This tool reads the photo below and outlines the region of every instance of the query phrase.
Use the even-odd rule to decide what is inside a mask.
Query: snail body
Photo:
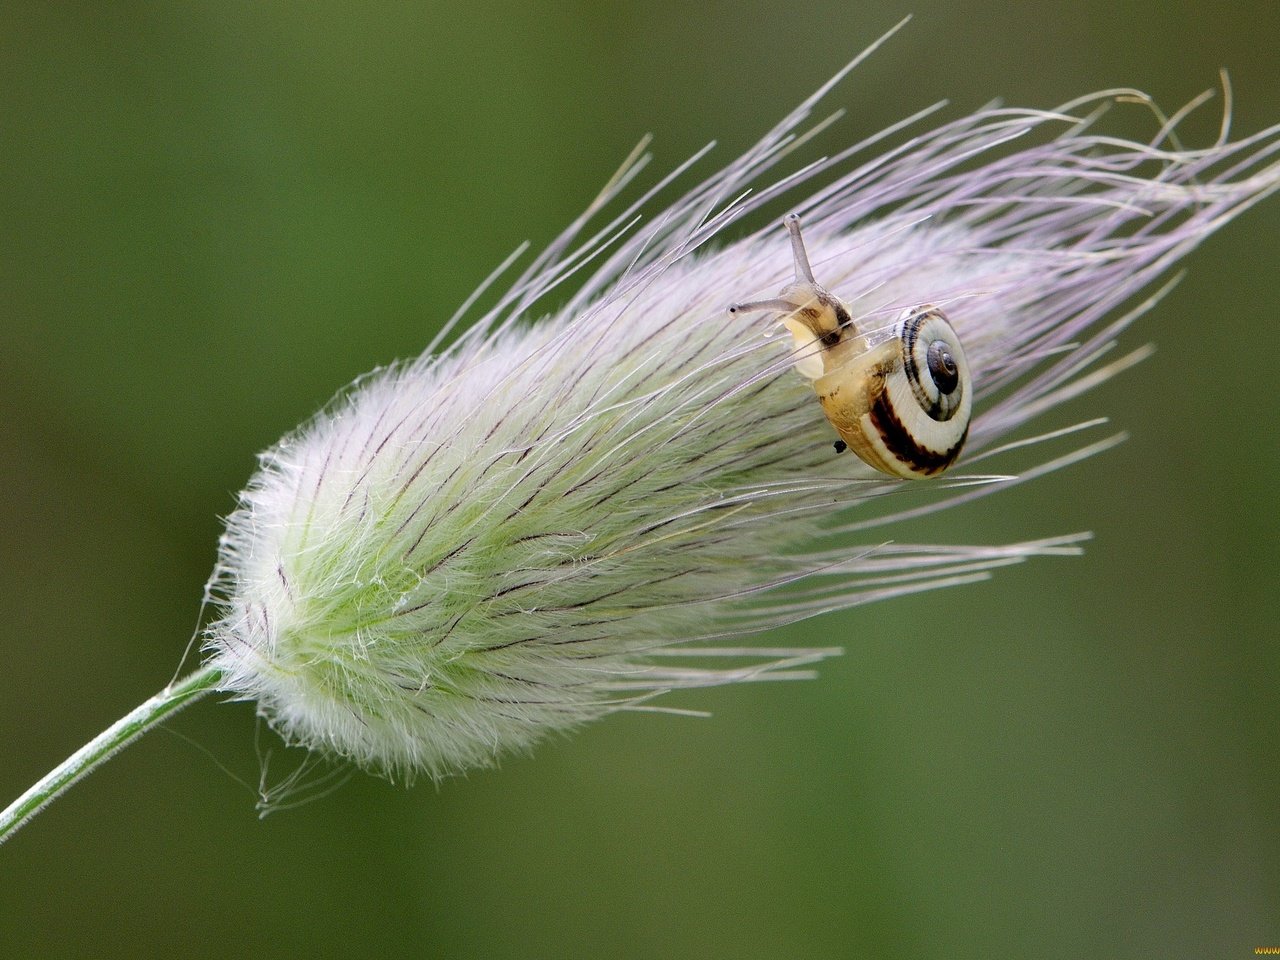
[[[729,312],[774,311],[784,314],[782,322],[796,342],[796,369],[811,381],[825,415],[840,438],[836,450],[849,449],[870,466],[892,476],[912,479],[939,475],[956,461],[966,440],[972,412],[972,375],[959,338],[943,312],[930,304],[905,309],[894,323],[890,337],[873,345],[855,323],[846,305],[815,283],[801,237],[798,216],[786,218],[795,261],[796,281],[783,289],[777,299],[732,305]]]

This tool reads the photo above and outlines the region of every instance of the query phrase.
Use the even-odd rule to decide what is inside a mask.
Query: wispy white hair
[[[1022,427],[1140,356],[1112,356],[1116,335],[1157,301],[1168,269],[1214,230],[1280,186],[1280,128],[1232,142],[1227,127],[1207,149],[1182,149],[1166,122],[1144,143],[1098,133],[1103,108],[1145,98],[1133,91],[1109,90],[1049,111],[990,107],[914,135],[931,108],[786,177],[771,173],[802,144],[805,124],[826,86],[738,159],[660,211],[648,208],[702,153],[579,242],[587,226],[633,185],[644,158],[631,160],[588,211],[528,266],[492,308],[441,350],[465,306],[419,359],[370,374],[267,453],[222,538],[218,582],[223,615],[208,632],[207,653],[228,692],[255,700],[284,737],[389,773],[441,775],[490,762],[541,737],[678,688],[801,676],[833,650],[751,648],[734,639],[825,612],[924,589],[970,582],[1026,557],[1077,552],[1078,536],[992,547],[892,543],[894,522],[995,493],[1113,443],[1105,438],[1046,462]],[[894,481],[831,449],[833,435],[809,386],[792,370],[796,350],[766,317],[730,317],[728,303],[773,295],[792,270],[777,222],[740,237],[735,222],[758,210],[801,213],[815,272],[869,331],[923,300],[943,306],[966,346],[978,402],[965,454],[944,480]],[[571,276],[581,284],[561,305],[549,308]],[[1075,429],[1051,424],[1040,439]]]

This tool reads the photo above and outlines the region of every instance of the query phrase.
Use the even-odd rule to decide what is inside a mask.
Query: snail
[[[781,322],[793,336],[799,358],[794,365],[802,375],[810,379],[827,418],[841,439],[834,444],[837,454],[848,448],[874,469],[899,478],[922,478],[939,474],[955,462],[967,437],[972,410],[972,377],[960,340],[942,310],[927,304],[904,310],[894,323],[891,338],[872,345],[853,320],[846,305],[815,282],[801,235],[799,217],[793,213],[785,219],[794,257],[795,281],[782,289],[778,298],[730,305],[729,312],[775,311],[785,315]]]

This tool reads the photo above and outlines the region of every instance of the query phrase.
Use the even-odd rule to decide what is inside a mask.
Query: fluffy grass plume
[[[1169,269],[1204,238],[1278,186],[1278,129],[1232,141],[1225,119],[1219,140],[1202,149],[1184,149],[1151,103],[1137,91],[1109,90],[1047,111],[992,106],[927,129],[928,109],[835,155],[783,176],[824,87],[747,153],[661,210],[652,201],[701,155],[626,206],[644,157],[632,158],[588,212],[511,281],[495,306],[441,350],[447,331],[417,359],[369,375],[268,452],[226,529],[214,588],[223,612],[208,634],[207,656],[220,690],[255,701],[284,738],[389,774],[449,775],[618,709],[655,709],[653,697],[676,688],[801,677],[832,649],[754,649],[737,638],[829,611],[922,589],[965,583],[1032,556],[1076,552],[1078,537],[986,547],[896,543],[893,522],[996,492],[1099,450],[1113,439],[1087,440],[1053,461],[1038,452],[1025,425],[1142,356],[1112,353],[1116,335],[1156,302]],[[816,278],[844,301],[869,341],[885,336],[895,316],[924,301],[946,310],[974,371],[975,413],[961,460],[941,481],[897,481],[831,449],[834,435],[808,383],[793,369],[802,351],[767,315],[730,316],[730,302],[771,297],[793,277],[790,254],[777,220],[744,237],[734,222],[755,211],[800,213]],[[1107,109],[1143,110],[1153,136],[1141,143],[1103,133]],[[1040,438],[1074,429],[1051,423]]]

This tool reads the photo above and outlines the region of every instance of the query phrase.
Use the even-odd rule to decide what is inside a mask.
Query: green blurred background
[[[1134,438],[1096,461],[894,535],[952,542],[1002,542],[1086,529],[1097,533],[1085,559],[1044,561],[1005,572],[988,585],[915,597],[806,624],[764,642],[842,643],[848,651],[814,683],[708,691],[678,702],[715,710],[713,720],[622,715],[489,772],[410,790],[359,774],[332,796],[259,822],[252,792],[217,766],[257,785],[252,707],[203,703],[118,757],[0,850],[0,956],[122,956],[761,957],[1243,957],[1280,940],[1280,749],[1277,745],[1280,402],[1269,369],[1280,350],[1275,278],[1280,198],[1208,241],[1178,291],[1127,339],[1158,343],[1156,358],[1054,416],[1053,423],[1105,413]],[[828,146],[859,137],[941,96],[965,112],[993,97],[1044,108],[1098,87],[1139,85],[1172,109],[1232,70],[1240,133],[1280,121],[1278,5],[1043,0],[1020,4],[783,2],[550,6],[499,0],[466,5],[378,3],[4,4],[0,18],[0,800],[10,796],[168,679],[192,630],[223,515],[263,449],[361,371],[416,352],[473,287],[520,239],[544,242],[581,209],[642,134],[652,131],[661,171],[715,136],[726,161],[906,11],[917,20],[830,99],[850,111]],[[1212,140],[1215,106],[1189,129]]]

